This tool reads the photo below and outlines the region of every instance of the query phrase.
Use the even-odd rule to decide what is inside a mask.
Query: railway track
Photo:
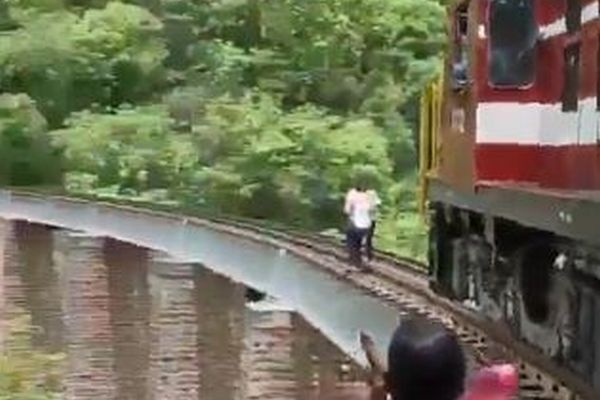
[[[423,265],[404,259],[395,259],[385,254],[378,254],[372,264],[373,274],[365,274],[357,271],[346,263],[346,253],[342,245],[321,236],[295,232],[283,232],[253,225],[247,222],[232,221],[225,218],[215,218],[210,220],[199,220],[204,224],[216,229],[272,245],[306,259],[322,267],[339,278],[349,281],[355,286],[398,308],[400,315],[406,313],[438,321],[457,333],[466,350],[470,363],[483,365],[498,361],[508,361],[519,365],[521,382],[520,399],[527,400],[568,400],[596,398],[589,388],[574,389],[566,382],[576,377],[563,377],[564,371],[548,371],[536,366],[535,360],[530,362],[531,354],[521,355],[519,351],[528,351],[522,348],[515,349],[508,332],[500,330],[460,305],[438,296],[430,290],[427,275]],[[538,362],[544,361],[538,356]]]
[[[482,365],[498,361],[508,361],[519,365],[521,381],[520,400],[596,400],[599,396],[574,374],[555,365],[530,348],[514,340],[507,328],[500,327],[482,318],[462,305],[439,296],[430,289],[425,266],[407,259],[398,258],[379,252],[372,263],[373,272],[369,274],[359,272],[346,262],[346,252],[342,244],[326,236],[289,229],[276,228],[263,223],[238,218],[201,216],[195,217],[163,207],[159,211],[147,209],[155,205],[126,202],[108,202],[96,199],[75,199],[71,197],[49,196],[65,201],[86,202],[93,200],[103,205],[141,214],[158,215],[171,219],[178,219],[182,223],[202,226],[218,231],[276,247],[283,253],[293,254],[321,267],[339,279],[344,280],[397,308],[400,315],[409,314],[438,321],[457,333],[472,364]],[[40,198],[41,194],[14,190],[15,194]]]

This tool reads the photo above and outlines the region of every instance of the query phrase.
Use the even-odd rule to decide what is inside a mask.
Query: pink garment
[[[508,364],[501,364],[483,368],[476,373],[472,378],[468,386],[466,395],[460,400],[512,400],[517,396],[519,389],[519,374],[518,370],[514,365]]]

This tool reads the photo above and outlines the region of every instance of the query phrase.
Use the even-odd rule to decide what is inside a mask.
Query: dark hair
[[[456,336],[440,324],[424,320],[411,319],[402,322],[393,335],[388,352],[388,371],[386,375],[386,387],[394,400],[456,400],[463,394],[466,369],[464,355]]]

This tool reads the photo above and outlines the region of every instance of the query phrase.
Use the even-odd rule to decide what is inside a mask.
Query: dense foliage
[[[379,244],[413,255],[422,254],[422,235],[413,199],[416,99],[423,84],[437,71],[443,39],[444,11],[440,1],[432,0],[84,0],[7,0],[0,4],[0,90],[5,93],[0,98],[0,183],[12,185],[59,183],[73,192],[162,199],[250,217],[274,219],[315,229],[342,227],[340,211],[343,196],[357,172],[368,177],[385,198]]]

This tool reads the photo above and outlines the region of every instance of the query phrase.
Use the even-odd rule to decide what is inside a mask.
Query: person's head
[[[359,182],[356,182],[354,185],[354,189],[358,191],[362,192],[366,191],[366,187],[363,183]]]
[[[374,189],[379,183],[379,175],[378,171],[376,167],[372,165],[357,165],[353,167],[351,175],[352,177],[353,187],[357,190],[361,191],[365,191],[369,189]]]
[[[466,369],[466,365],[462,349],[455,335],[440,324],[428,321],[411,319],[403,321],[394,333],[388,351],[388,370],[385,377],[386,386],[393,400],[456,400],[463,394]]]

